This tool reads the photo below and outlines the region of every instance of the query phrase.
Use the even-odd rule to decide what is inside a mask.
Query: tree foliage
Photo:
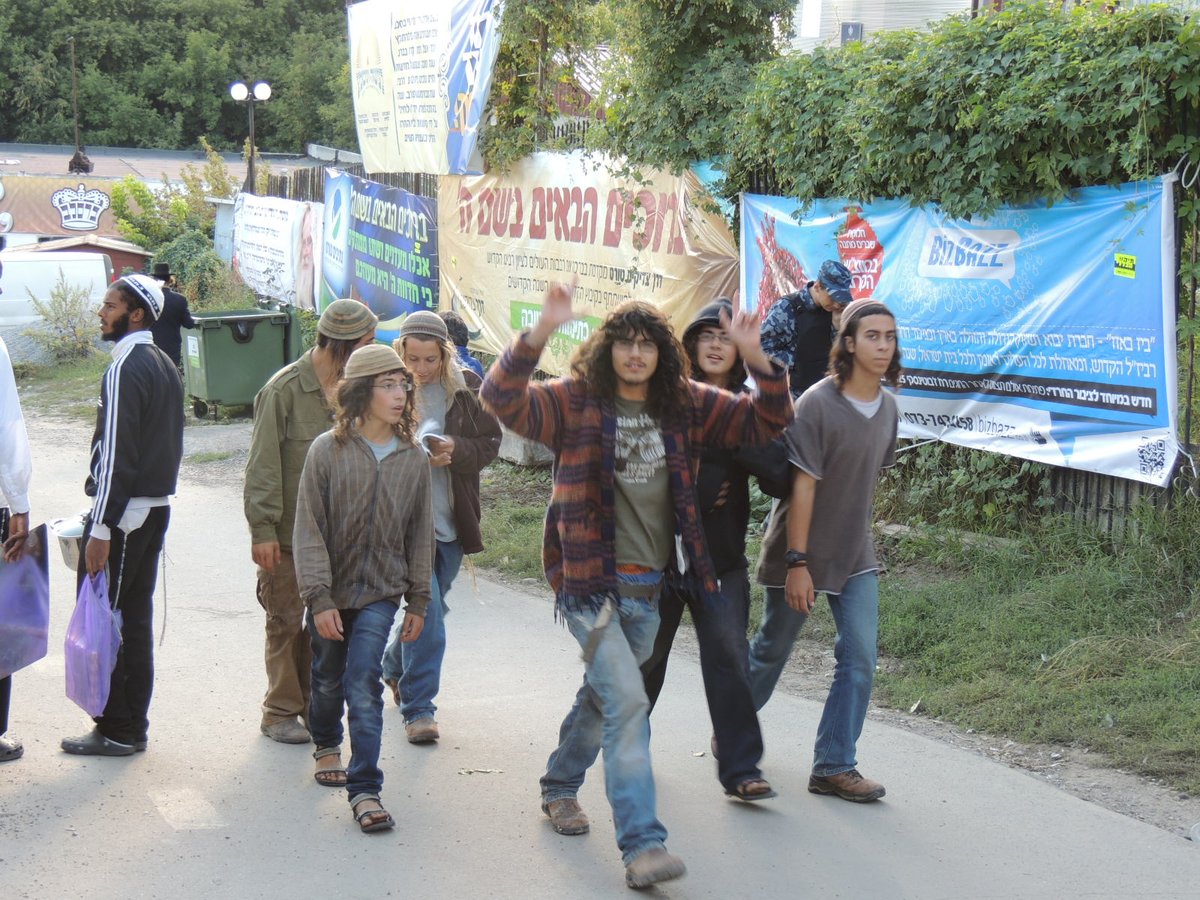
[[[488,169],[504,171],[521,158],[539,150],[556,148],[552,128],[558,115],[555,97],[555,86],[572,81],[574,62],[579,53],[591,50],[600,39],[603,17],[597,14],[597,4],[583,0],[506,0],[500,23],[500,43],[485,120],[492,123],[482,131],[481,146]]]
[[[90,0],[85,4],[63,0],[5,0],[0,5],[0,136],[9,141],[73,143],[69,37],[75,37],[82,139],[85,144],[157,148],[195,147],[203,134],[219,149],[238,149],[246,134],[246,109],[228,96],[228,85],[237,80],[267,80],[273,87],[273,99],[256,111],[256,136],[260,147],[275,151],[301,151],[306,141],[354,147],[352,105],[347,70],[346,20],[342,5],[320,0],[158,0]]]
[[[151,251],[156,251],[185,233],[200,232],[208,236],[210,244],[214,229],[215,211],[205,197],[231,198],[235,195],[239,187],[231,176],[222,158],[202,136],[199,142],[206,152],[206,161],[203,167],[185,166],[181,173],[181,185],[170,185],[163,176],[164,188],[152,189],[143,181],[131,175],[119,180],[112,188],[112,209],[118,229],[123,237]],[[255,181],[265,180],[266,172],[261,171]]]
[[[950,215],[967,216],[1041,197],[1057,200],[1076,187],[1148,178],[1171,168],[1185,151],[1200,159],[1196,112],[1200,104],[1200,26],[1162,5],[1109,11],[1097,3],[1063,11],[1055,5],[1027,1],[995,14],[944,19],[926,33],[888,33],[870,42],[781,58],[760,67],[742,109],[732,117],[729,192],[748,188],[758,173],[773,178],[776,193],[807,201],[819,197],[910,197],[914,203],[940,203]],[[1190,111],[1191,133],[1182,130],[1185,109]]]
[[[740,110],[756,66],[778,55],[778,41],[790,31],[794,0],[613,0],[614,38],[613,66],[607,77],[607,107],[602,140],[606,148],[638,164],[678,167],[727,152],[734,112]]]

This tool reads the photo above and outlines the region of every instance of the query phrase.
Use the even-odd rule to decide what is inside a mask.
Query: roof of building
[[[153,256],[152,252],[132,242],[121,239],[88,234],[71,236],[22,246],[18,249],[29,251],[52,251],[65,250],[81,246],[93,246],[104,249],[147,256]]]
[[[167,150],[101,147],[85,147],[85,152],[94,167],[89,177],[118,178],[131,175],[147,183],[180,183],[185,166],[202,168],[207,160],[202,150]],[[0,175],[68,175],[68,164],[76,149],[69,145],[55,145],[0,143]],[[301,154],[260,153],[260,157],[275,171],[291,168],[305,168],[325,164],[320,160]],[[221,156],[228,167],[230,176],[239,183],[246,177],[246,165],[239,152],[221,152]]]

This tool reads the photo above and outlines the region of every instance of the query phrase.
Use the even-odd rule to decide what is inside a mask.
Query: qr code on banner
[[[1160,475],[1166,465],[1166,442],[1162,439],[1153,441],[1146,441],[1139,445],[1138,450],[1139,470],[1144,475]]]

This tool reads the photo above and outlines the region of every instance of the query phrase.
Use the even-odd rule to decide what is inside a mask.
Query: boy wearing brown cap
[[[383,675],[403,716],[409,743],[429,743],[440,739],[434,700],[440,688],[440,676],[446,641],[445,615],[449,609],[445,599],[466,555],[482,551],[479,472],[497,456],[502,436],[498,420],[483,410],[477,398],[481,378],[459,366],[446,322],[430,310],[411,313],[401,325],[399,339],[392,344],[414,377],[416,407],[421,435],[437,434],[440,438],[423,437],[430,455],[435,539],[435,557],[432,599],[420,640],[402,644],[395,628],[383,659]]]
[[[335,427],[314,441],[305,462],[298,493],[294,538],[298,583],[306,608],[313,655],[310,720],[318,764],[339,756],[343,736],[342,715],[347,713],[352,755],[343,776],[355,820],[363,832],[386,830],[395,824],[379,800],[384,776],[378,766],[382,728],[381,657],[402,596],[407,601],[399,639],[407,643],[419,637],[430,598],[433,546],[430,469],[425,453],[415,445],[413,379],[394,349],[375,344],[354,351],[337,390]]]
[[[259,392],[254,403],[254,423],[245,475],[244,506],[252,541],[252,557],[258,566],[257,597],[266,614],[265,662],[268,684],[262,707],[261,731],[274,740],[286,743],[308,743],[309,731],[298,719],[307,717],[311,655],[308,640],[303,631],[304,607],[297,588],[291,541],[295,515],[297,490],[305,458],[312,440],[331,427],[334,394],[347,359],[356,348],[373,343],[378,318],[359,300],[339,299],[328,306],[319,319],[317,346],[277,373]],[[344,784],[344,775],[323,775],[335,785]]]

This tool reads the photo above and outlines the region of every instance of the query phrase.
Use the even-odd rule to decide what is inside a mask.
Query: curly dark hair
[[[452,310],[443,310],[438,313],[445,323],[450,340],[455,346],[466,347],[469,342],[469,329],[464,319],[456,312]]]
[[[610,313],[601,326],[578,347],[572,357],[570,365],[572,375],[582,381],[590,392],[603,399],[612,400],[617,396],[617,379],[612,363],[612,347],[616,340],[631,340],[641,335],[654,342],[658,349],[657,365],[648,385],[646,413],[656,420],[661,420],[668,411],[681,411],[689,405],[686,382],[690,374],[690,363],[664,314],[649,303],[631,300],[622,304]]]
[[[353,426],[367,414],[372,400],[375,381],[380,375],[398,375],[408,383],[404,413],[400,422],[392,428],[402,443],[413,444],[416,427],[415,402],[415,393],[412,376],[406,366],[386,372],[343,380],[338,384],[334,410],[335,420],[333,431],[334,437],[339,445],[345,445],[350,438]]]
[[[860,300],[848,305],[842,315],[838,334],[830,353],[828,373],[832,376],[839,390],[843,389],[853,370],[853,354],[846,346],[846,337],[857,338],[859,324],[864,317],[876,315],[886,315],[895,321],[895,317],[891,310],[881,302],[870,300]],[[897,389],[901,371],[901,348],[897,337],[893,358],[881,381]]]

